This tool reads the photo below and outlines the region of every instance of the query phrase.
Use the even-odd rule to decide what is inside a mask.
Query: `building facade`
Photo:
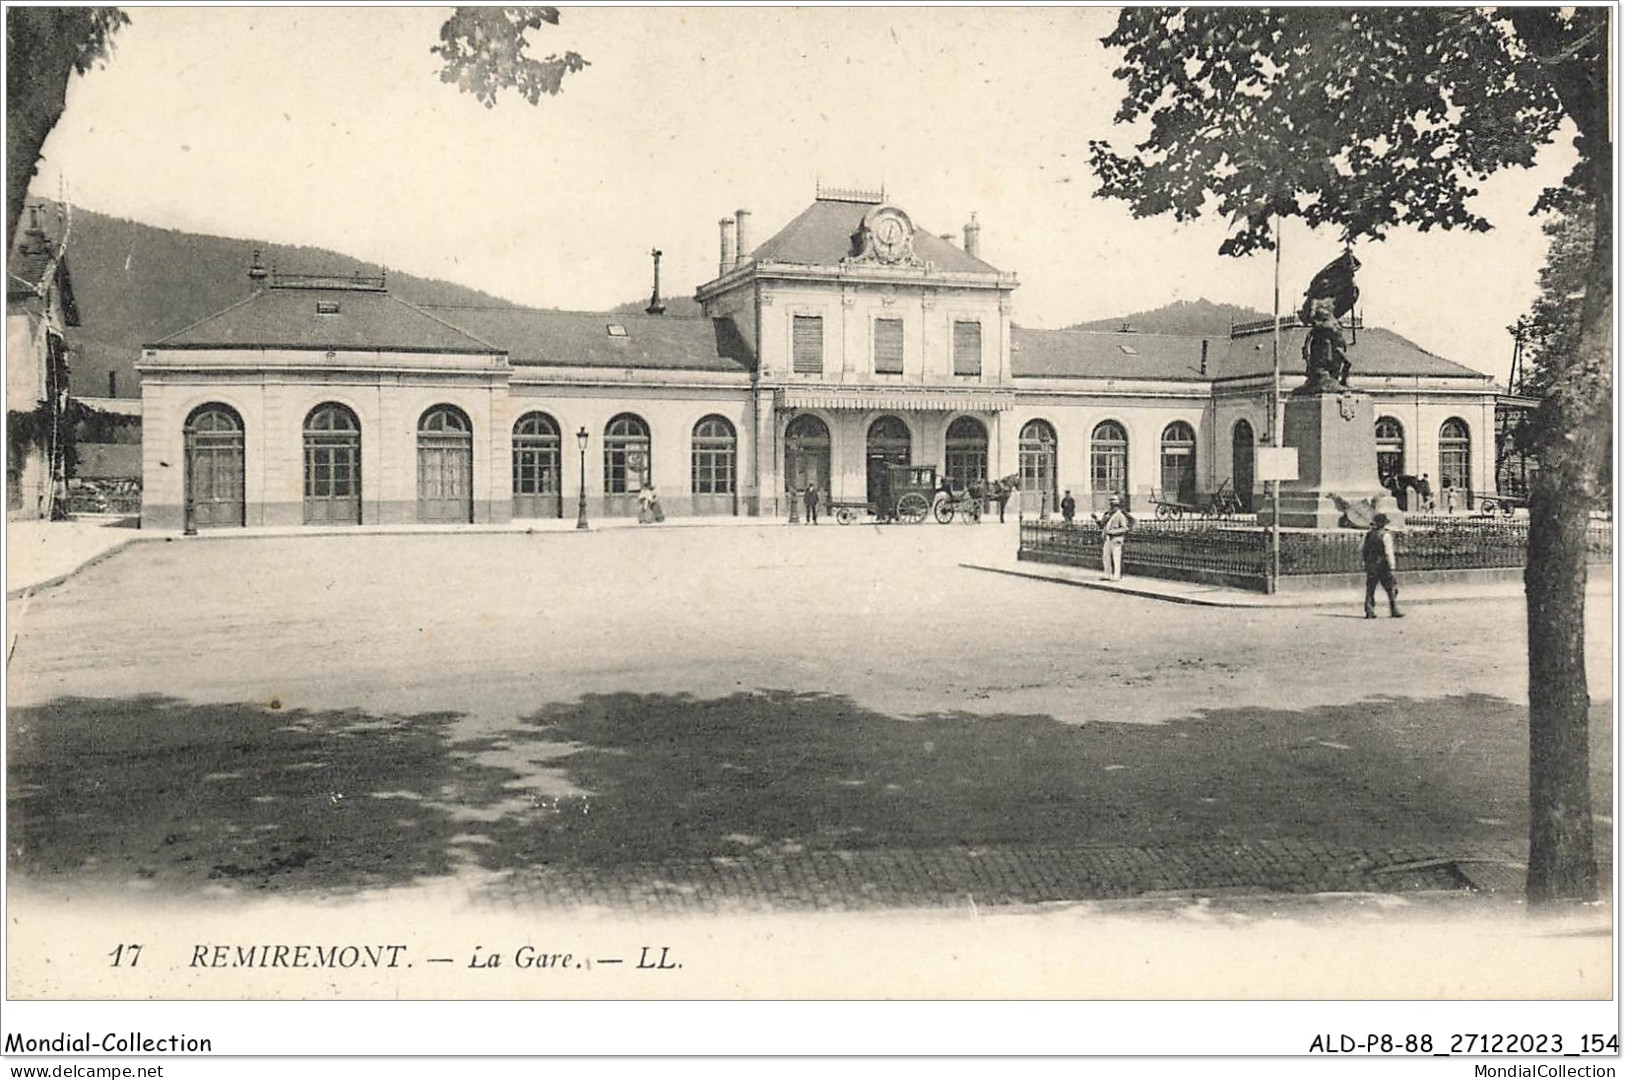
[[[20,231],[8,259],[6,344],[6,405],[8,413],[7,518],[53,517],[61,508],[55,505],[62,494],[67,450],[70,440],[66,327],[80,325],[63,240],[50,237],[42,226],[42,207],[29,206],[29,225]]]
[[[1224,486],[1255,500],[1254,451],[1271,439],[1272,327],[1238,327],[1214,336],[1028,330],[1011,322],[1017,278],[982,261],[975,217],[959,241],[923,229],[875,192],[822,192],[810,207],[758,245],[745,210],[720,222],[718,275],[696,290],[703,318],[413,306],[390,296],[385,280],[259,276],[249,299],[143,349],[143,523],[150,527],[491,522],[573,516],[633,516],[640,492],[653,486],[672,515],[783,515],[810,484],[825,502],[872,503],[887,464],[929,465],[957,483],[1016,476],[1026,512],[1048,513],[1069,490],[1083,507],[1102,507],[1113,493],[1142,508],[1151,497],[1193,501]],[[1491,379],[1380,329],[1353,329],[1351,387],[1374,401],[1377,447],[1371,479],[1426,473],[1467,493],[1494,491],[1495,388]],[[1302,383],[1302,327],[1280,332],[1284,390]]]

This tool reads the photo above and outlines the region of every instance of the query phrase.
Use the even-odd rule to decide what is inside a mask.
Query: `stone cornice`
[[[1009,272],[958,272],[938,271],[929,266],[892,266],[876,263],[855,263],[827,266],[813,266],[785,263],[760,263],[752,261],[698,287],[695,296],[701,303],[733,290],[748,281],[802,283],[895,285],[982,290],[1012,291],[1020,285],[1017,275]]]

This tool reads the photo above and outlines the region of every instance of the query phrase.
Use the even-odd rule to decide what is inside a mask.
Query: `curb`
[[[137,536],[127,538],[101,551],[69,570],[47,579],[8,591],[5,598],[7,602],[25,599],[43,591],[56,587],[82,572],[102,562],[133,544],[155,542],[167,538],[156,536]]]
[[[1102,581],[1079,580],[975,563],[959,563],[959,567],[1024,579],[1139,597],[1192,606],[1227,608],[1252,608],[1286,606],[1266,603],[1252,603],[1234,599],[1214,598],[1174,594]]]

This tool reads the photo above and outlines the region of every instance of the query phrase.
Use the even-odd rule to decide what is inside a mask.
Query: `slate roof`
[[[9,253],[7,269],[7,298],[23,300],[40,295],[40,286],[46,274],[52,270],[56,248],[43,232],[33,229],[21,229]],[[59,294],[66,324],[74,327],[80,326],[80,318],[73,292],[67,257],[64,252],[60,260],[55,260],[54,285]]]
[[[1209,336],[1207,375],[1201,374],[1201,336],[1098,331],[1048,330],[1013,327],[1011,369],[1016,378],[1136,378],[1201,382],[1210,380],[1269,374],[1273,366],[1269,332],[1238,337]],[[1361,328],[1348,348],[1355,376],[1411,375],[1486,378],[1485,374],[1435,355],[1396,333],[1379,328]],[[1302,345],[1307,328],[1283,327],[1281,338],[1281,366],[1284,373],[1302,372]]]
[[[622,369],[626,368],[737,373],[748,372],[755,367],[755,356],[731,319],[680,318],[618,313],[569,312],[515,308],[445,308],[424,308],[507,352],[514,366],[571,366]],[[622,327],[625,335],[611,335],[609,326]]]
[[[853,253],[852,237],[857,231],[865,214],[879,204],[829,199],[819,199],[751,253],[755,261],[831,267]],[[915,256],[931,263],[938,271],[953,272],[999,273],[995,267],[969,255],[959,248],[922,227],[916,221],[913,242]]]
[[[255,293],[243,301],[180,330],[156,343],[156,347],[189,349],[243,347],[297,349],[491,354],[502,351],[428,312],[379,290],[335,288],[271,288]],[[318,305],[338,305],[337,313],[319,313]]]

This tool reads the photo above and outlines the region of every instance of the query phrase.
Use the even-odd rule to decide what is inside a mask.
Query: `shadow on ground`
[[[354,711],[308,712],[245,704],[194,706],[158,695],[116,700],[63,699],[43,707],[9,711],[8,855],[13,869],[45,878],[72,873],[95,879],[194,888],[216,883],[240,889],[345,888],[392,884],[451,872],[449,815],[430,804],[450,780],[456,763],[448,753],[448,715],[378,718]]]
[[[68,699],[10,713],[10,861],[14,870],[41,879],[72,877],[190,891],[216,883],[239,889],[338,890],[401,884],[451,874],[461,862],[500,872],[555,867],[591,872],[635,863],[828,852],[911,852],[948,847],[1153,846],[1302,841],[1345,847],[1517,845],[1526,830],[1526,707],[1482,695],[1375,701],[1307,710],[1217,709],[1174,723],[1064,725],[1044,716],[885,716],[836,695],[762,691],[704,700],[682,695],[610,694],[545,707],[495,739],[457,741],[451,714],[381,717],[350,711],[283,711],[259,705],[198,706],[160,697],[107,700]],[[1591,732],[1597,814],[1610,815],[1610,707],[1598,703]],[[492,764],[543,746],[555,748],[546,765],[581,796],[536,796],[535,776]]]

